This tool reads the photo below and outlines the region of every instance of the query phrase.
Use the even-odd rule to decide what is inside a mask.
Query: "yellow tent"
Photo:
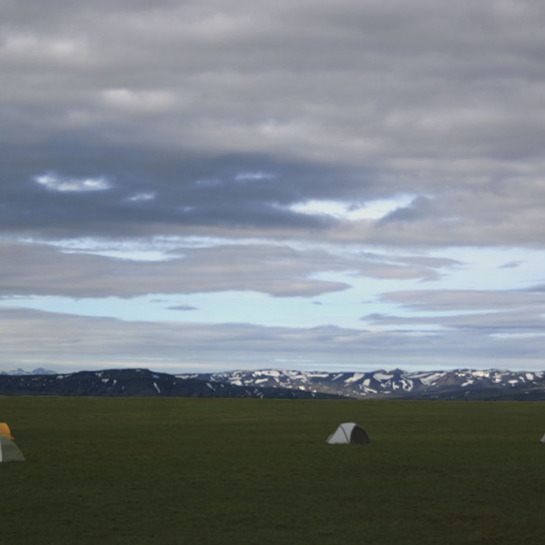
[[[13,437],[10,431],[9,426],[5,423],[0,423],[0,462],[19,461],[25,461],[23,454],[13,440]]]
[[[11,440],[13,440],[14,439],[7,424],[8,423],[1,423],[0,421],[0,434],[6,437]]]

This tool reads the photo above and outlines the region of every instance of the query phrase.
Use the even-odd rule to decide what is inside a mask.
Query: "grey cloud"
[[[533,313],[516,309],[501,312],[489,313],[485,313],[478,315],[469,315],[450,318],[444,321],[448,326],[463,330],[477,330],[489,333],[495,335],[505,335],[509,336],[516,335],[536,335],[538,338],[542,336],[545,324],[545,320],[538,310]]]
[[[363,317],[362,321],[369,326],[387,327],[394,339],[395,334],[420,337],[459,355],[465,353],[469,361],[493,356],[498,362],[505,358],[512,358],[511,365],[524,366],[523,362],[541,357],[543,352],[542,346],[545,321],[539,309],[532,311],[514,308],[493,312],[462,313],[454,316],[436,314],[432,316],[403,316],[372,314]],[[459,349],[455,344],[455,338],[461,345]],[[504,350],[503,355],[499,350]],[[499,367],[497,362],[494,366]]]
[[[0,223],[4,231],[38,233],[42,236],[68,236],[109,234],[113,235],[133,232],[172,233],[180,229],[200,226],[258,228],[315,229],[319,231],[334,226],[335,219],[294,213],[286,206],[309,196],[326,198],[334,185],[338,195],[349,195],[359,175],[346,168],[320,168],[314,165],[286,164],[263,157],[228,157],[214,158],[178,156],[174,153],[140,152],[127,149],[115,152],[100,146],[83,156],[69,154],[63,157],[58,150],[46,158],[48,147],[37,151],[32,162],[17,163],[17,154],[11,145],[16,160],[8,162],[2,187],[2,200],[5,207]],[[104,180],[100,191],[54,191],[70,184],[83,184],[85,180]],[[138,195],[154,195],[148,199],[134,199]],[[51,180],[49,184],[38,183],[47,178]]]
[[[294,296],[308,297],[348,289],[348,283],[315,278],[319,273],[346,272],[372,278],[434,280],[440,276],[440,269],[454,265],[454,260],[423,257],[421,262],[414,256],[372,254],[367,252],[343,255],[323,249],[298,249],[276,244],[214,244],[209,247],[170,249],[167,261],[149,261],[105,256],[111,251],[86,249],[84,242],[79,248],[73,245],[56,248],[47,244],[0,241],[0,254],[3,282],[0,292],[1,296],[56,295],[75,298],[88,297],[133,297],[150,293],[192,293],[223,290],[258,291],[281,297]],[[137,256],[146,248],[153,250],[153,244],[140,246],[136,244],[134,250]],[[129,246],[126,251],[130,257],[131,250]]]
[[[209,325],[187,322],[170,324],[146,322],[129,323],[112,319],[86,318],[24,310],[0,309],[4,334],[3,357],[29,367],[40,363],[61,372],[74,370],[83,366],[89,369],[142,366],[173,372],[202,369],[221,370],[232,368],[276,367],[279,360],[289,368],[291,361],[310,369],[344,370],[351,369],[403,368],[408,369],[437,368],[437,362],[449,367],[506,367],[514,369],[541,369],[542,363],[539,352],[542,341],[529,338],[493,339],[476,331],[472,333],[455,331],[441,335],[434,334],[416,335],[412,332],[378,332],[330,327],[310,328],[269,328],[240,324]]]
[[[528,307],[536,309],[545,308],[545,298],[521,290],[501,291],[469,290],[424,290],[420,291],[403,291],[386,293],[382,294],[382,300],[394,302],[414,311],[427,312],[475,311],[492,310],[502,310],[523,307]]]
[[[545,291],[545,284],[541,285],[533,286],[532,287],[525,290],[525,291],[533,293],[544,293]]]
[[[521,261],[510,261],[512,262],[508,262],[501,266],[500,268],[505,269],[513,268],[517,268],[525,262]]]
[[[144,229],[157,232],[184,226],[284,226],[297,230],[326,228],[337,238],[361,237],[373,243],[543,244],[537,230],[545,217],[539,199],[545,167],[541,155],[542,63],[545,41],[540,30],[545,19],[545,8],[537,3],[458,2],[454,5],[426,1],[386,3],[346,1],[335,3],[280,2],[268,5],[245,2],[125,2],[115,5],[95,0],[81,6],[68,2],[26,3],[5,2],[0,50],[0,68],[6,77],[0,99],[1,141],[5,158],[0,180],[5,209],[3,228],[43,231],[55,228],[90,233]],[[353,228],[280,210],[279,206],[310,199],[331,198],[362,202],[408,190],[425,198],[379,226]],[[32,177],[53,170],[66,177],[107,177],[117,183],[104,200],[46,198],[28,185]],[[275,179],[242,188],[225,182],[251,170],[273,172]],[[136,210],[121,207],[120,200],[154,191],[157,199]],[[193,184],[205,179],[222,181],[214,190]],[[175,208],[186,206],[192,212],[184,214]],[[521,224],[520,211],[530,207]]]
[[[167,261],[132,261],[85,254],[63,253],[52,248],[28,243],[20,244],[0,242],[0,260],[3,264],[3,284],[0,290],[2,296],[33,295],[57,295],[75,298],[88,297],[131,297],[153,293],[190,293],[227,290],[258,291],[277,296],[312,296],[348,288],[346,283],[309,278],[310,274],[320,267],[319,257],[323,266],[326,256],[309,256],[293,250],[279,248],[275,249],[230,246],[188,250],[185,256]]]
[[[465,290],[431,290],[429,291],[408,291],[382,294],[383,300],[396,303],[405,311],[410,310],[410,315],[383,314],[377,313],[367,315],[362,318],[363,323],[385,326],[393,330],[420,332],[424,334],[435,333],[441,335],[448,331],[484,338],[489,337],[496,340],[502,338],[506,340],[515,338],[528,340],[530,353],[535,353],[539,340],[543,335],[545,320],[543,313],[545,306],[545,298],[537,293],[526,290],[501,291]],[[522,346],[521,359],[527,352],[526,347]]]

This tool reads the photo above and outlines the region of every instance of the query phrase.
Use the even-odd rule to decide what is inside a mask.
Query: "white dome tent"
[[[341,423],[335,432],[328,437],[327,443],[332,444],[349,444],[356,443],[363,444],[370,443],[370,438],[364,429],[356,423]]]

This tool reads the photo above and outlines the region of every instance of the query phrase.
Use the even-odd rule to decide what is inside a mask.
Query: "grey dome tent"
[[[328,437],[327,443],[332,444],[347,444],[356,443],[363,444],[370,443],[370,438],[364,429],[356,423],[341,423],[335,432]]]
[[[4,462],[15,461],[26,461],[22,453],[16,443],[14,442],[8,427],[5,423],[0,426],[0,463]]]

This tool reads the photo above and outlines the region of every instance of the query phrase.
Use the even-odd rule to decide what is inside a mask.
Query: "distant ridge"
[[[0,375],[18,375],[16,376],[23,375],[52,375],[57,374],[55,371],[49,370],[41,367],[29,372],[24,370],[20,368],[15,369],[6,371],[0,371]]]
[[[545,400],[545,371],[533,372],[517,372],[493,369],[483,371],[466,369],[429,372],[405,372],[398,369],[391,371],[380,370],[371,372],[343,372],[339,373],[268,369],[250,371],[242,370],[205,374],[182,374],[176,375],[154,372],[147,369],[115,369],[58,374],[44,369],[38,369],[31,373],[18,369],[16,373],[0,373],[0,395],[41,395],[131,397],[235,397],[301,399],[350,398],[355,399],[378,398],[403,399],[476,400]]]
[[[112,369],[100,371],[83,371],[74,373],[45,375],[25,374],[21,375],[7,374],[0,375],[0,395],[42,395],[75,396],[132,397],[219,397],[278,398],[297,399],[336,398],[340,396],[323,393],[289,389],[280,387],[270,388],[262,388],[250,385],[244,386],[233,385],[226,382],[209,381],[191,377],[178,377],[170,374],[153,372],[147,369]]]

